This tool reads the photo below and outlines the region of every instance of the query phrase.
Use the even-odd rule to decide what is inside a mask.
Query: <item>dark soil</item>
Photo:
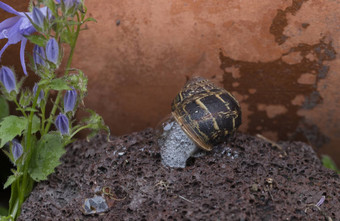
[[[340,220],[340,178],[336,173],[323,167],[311,147],[301,142],[285,142],[279,143],[283,150],[272,144],[260,138],[238,133],[229,144],[219,146],[213,151],[202,157],[189,159],[185,169],[176,169],[168,168],[162,165],[156,136],[154,130],[148,129],[141,132],[119,137],[112,138],[112,142],[107,142],[104,135],[98,136],[89,142],[79,141],[68,147],[68,152],[62,159],[62,164],[56,169],[56,173],[49,176],[48,181],[39,183],[23,206],[22,214],[19,220],[331,220]],[[108,207],[107,212],[93,215],[84,215],[83,205],[86,198],[91,198],[97,195],[102,195],[106,200]],[[103,187],[112,192],[111,197],[100,192]],[[324,195],[326,200],[319,207],[315,206]],[[238,153],[238,157],[231,157],[230,150]]]

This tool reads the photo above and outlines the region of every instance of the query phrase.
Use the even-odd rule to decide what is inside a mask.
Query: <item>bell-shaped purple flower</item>
[[[55,124],[57,128],[60,132],[62,135],[67,134],[69,134],[69,121],[68,119],[64,114],[60,113],[59,114],[56,119],[55,122]]]
[[[35,65],[40,65],[44,66],[45,64],[45,58],[46,60],[45,52],[44,48],[37,45],[35,45],[33,49],[33,58]]]
[[[40,104],[40,102],[43,98],[44,100],[44,91],[42,90],[41,89],[38,97],[37,103]],[[34,96],[36,95],[38,87],[38,85],[36,82],[33,88],[33,92]]]
[[[45,16],[38,8],[34,7],[32,13],[32,19],[35,24],[41,28],[45,27],[44,26],[44,22]]]
[[[14,160],[15,161],[17,161],[18,157],[19,159],[20,157],[23,153],[23,148],[21,144],[15,140],[13,140],[12,143],[12,152]]]
[[[77,91],[73,88],[72,90],[68,90],[65,94],[64,99],[64,112],[66,113],[70,111],[73,111],[77,100]]]
[[[47,42],[46,47],[46,58],[51,62],[55,64],[57,64],[59,55],[59,47],[57,41],[53,38],[52,38]]]
[[[73,6],[78,7],[78,6],[81,2],[81,0],[65,0],[63,1],[66,9],[67,10],[73,7]],[[60,0],[57,0],[57,3],[60,3]]]
[[[12,70],[9,67],[3,66],[2,67],[0,70],[0,80],[4,86],[8,93],[9,93],[13,90],[16,90],[16,84],[15,77]]]
[[[8,41],[0,51],[0,58],[8,46],[12,44],[15,44],[21,41],[20,56],[21,63],[23,71],[26,76],[27,74],[26,66],[24,56],[24,52],[27,40],[24,36],[26,35],[30,35],[36,31],[34,27],[26,16],[26,15],[33,19],[32,17],[32,13],[28,12],[26,13],[17,11],[8,5],[0,1],[0,8],[17,16],[6,19],[0,23],[0,39],[8,38]],[[46,16],[48,8],[44,7],[38,9]]]

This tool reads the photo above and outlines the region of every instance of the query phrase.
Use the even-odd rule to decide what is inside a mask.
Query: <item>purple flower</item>
[[[69,134],[69,121],[68,119],[64,114],[60,113],[59,114],[56,119],[55,122],[55,124],[57,128],[60,132],[62,135],[67,134]]]
[[[43,14],[41,10],[39,10],[39,8],[34,7],[32,13],[32,19],[35,24],[41,28],[43,28],[44,24],[45,15]]]
[[[37,102],[39,104],[42,99],[44,99],[44,92],[45,91],[41,90],[40,91]],[[35,82],[35,84],[33,88],[34,97],[36,95],[38,87],[38,86]]]
[[[63,1],[66,9],[67,10],[73,7],[73,6],[77,7],[81,2],[81,0],[65,0]],[[60,0],[57,0],[57,3],[60,3]]]
[[[5,66],[1,66],[3,67],[0,70],[0,80],[9,94],[11,91],[16,89],[16,84],[15,77],[12,70],[9,68]]]
[[[74,108],[76,103],[77,97],[77,91],[73,88],[72,90],[68,90],[65,94],[64,99],[64,112],[66,113],[70,111],[73,111]]]
[[[46,56],[49,61],[55,63],[53,64],[57,64],[58,60],[59,52],[59,47],[57,41],[53,38],[52,38],[47,42],[46,47]]]
[[[29,13],[19,12],[8,5],[0,1],[0,8],[17,16],[6,19],[0,23],[0,39],[8,38],[8,42],[5,45],[0,51],[0,58],[8,46],[12,44],[15,44],[21,41],[20,55],[21,65],[26,76],[27,74],[26,66],[24,56],[24,52],[27,40],[24,36],[26,35],[30,35],[36,31],[34,27],[26,16],[26,15],[32,18],[32,13],[28,12]],[[46,16],[48,8],[44,7],[38,9]]]
[[[322,196],[321,198],[315,206],[319,207],[323,204],[325,200],[325,196]]]
[[[14,159],[14,161],[17,161],[18,157],[19,159],[20,157],[23,153],[23,149],[22,145],[18,142],[14,140],[12,142],[12,152]]]
[[[37,45],[35,45],[33,49],[33,58],[35,65],[45,65],[45,58],[46,60],[45,52],[44,48]]]

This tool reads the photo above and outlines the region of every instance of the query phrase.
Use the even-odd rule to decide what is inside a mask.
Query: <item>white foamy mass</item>
[[[162,163],[167,166],[177,168],[185,168],[187,159],[195,152],[197,148],[195,144],[185,133],[181,128],[179,124],[172,118],[172,119],[162,125],[163,131],[161,135],[158,140],[161,151]]]

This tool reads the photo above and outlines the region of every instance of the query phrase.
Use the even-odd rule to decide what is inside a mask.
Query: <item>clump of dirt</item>
[[[38,184],[23,206],[22,213],[19,220],[324,220],[330,218],[336,221],[340,216],[340,178],[336,173],[323,167],[312,148],[302,142],[280,142],[281,149],[264,139],[239,133],[227,144],[220,145],[206,155],[199,158],[190,158],[187,162],[187,167],[183,169],[168,168],[162,165],[155,131],[151,128],[141,132],[119,137],[113,137],[111,142],[107,142],[105,135],[99,135],[89,142],[78,141],[68,147],[67,153],[63,156],[61,165],[56,169],[56,173],[50,175],[48,180]],[[107,211],[100,214],[85,215],[83,207],[85,199],[103,197],[108,207]],[[320,199],[325,199],[323,203]]]

